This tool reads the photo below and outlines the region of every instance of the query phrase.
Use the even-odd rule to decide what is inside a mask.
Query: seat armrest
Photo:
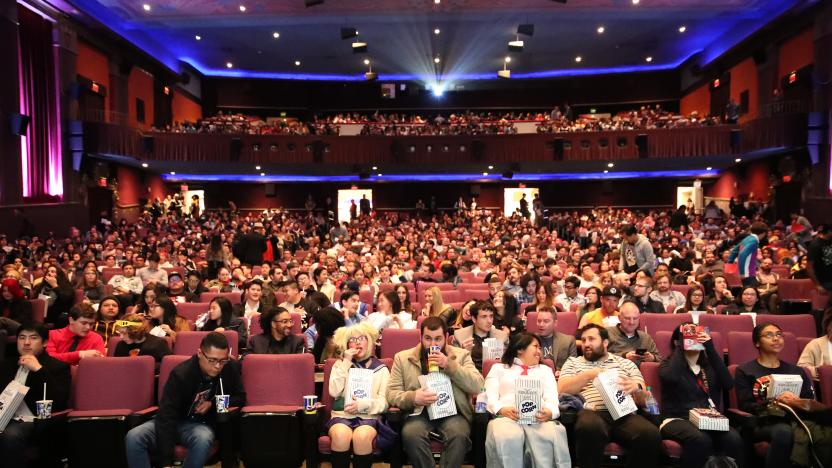
[[[229,422],[240,415],[241,407],[228,407],[226,413],[217,413],[217,422],[220,424],[224,424]]]
[[[758,420],[756,416],[736,408],[728,408],[725,414],[728,418],[731,426],[733,426],[739,429],[741,434],[747,431],[752,430],[757,426]]]
[[[127,417],[127,423],[129,428],[133,428],[138,426],[146,422],[152,418],[158,412],[159,406],[152,406],[136,412],[135,412]]]
[[[565,411],[561,411],[560,415],[558,419],[563,425],[568,426],[574,425],[577,417],[577,412],[569,410]]]

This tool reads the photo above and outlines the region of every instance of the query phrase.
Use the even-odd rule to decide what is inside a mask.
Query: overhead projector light
[[[512,52],[522,52],[524,47],[524,41],[522,40],[516,39],[516,40],[508,42],[508,50]]]
[[[364,76],[366,81],[374,81],[378,79],[378,75],[376,72],[368,71],[370,72],[365,72]]]
[[[352,49],[353,53],[366,53],[368,50],[368,46],[366,42],[353,42],[352,45]]]
[[[502,69],[504,70],[498,70],[497,75],[501,78],[506,79],[510,79],[511,75],[511,70],[507,69]]]

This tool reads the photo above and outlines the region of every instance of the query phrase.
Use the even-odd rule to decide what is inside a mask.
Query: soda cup
[[[318,398],[317,395],[304,395],[303,398],[303,404],[304,410],[306,414],[316,414],[317,410],[317,402]]]
[[[439,372],[439,367],[437,363],[433,362],[429,362],[429,372]],[[429,349],[429,353],[431,354],[435,353],[439,353],[441,350],[440,346],[436,345],[432,345]]]
[[[38,419],[47,419],[51,418],[52,407],[53,405],[53,400],[40,400],[36,402],[36,410]]]
[[[215,398],[216,411],[218,414],[223,413],[227,413],[230,400],[230,395],[216,395]]]

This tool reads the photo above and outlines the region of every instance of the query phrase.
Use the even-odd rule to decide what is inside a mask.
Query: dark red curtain
[[[53,201],[61,198],[63,194],[59,100],[52,33],[53,27],[51,22],[25,7],[18,5],[19,71],[21,113],[31,118],[26,137],[22,139],[21,152],[23,197],[31,201]]]

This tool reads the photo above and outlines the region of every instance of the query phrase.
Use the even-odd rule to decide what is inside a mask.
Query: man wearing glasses
[[[216,419],[215,396],[224,391],[229,397],[228,407],[237,407],[245,405],[246,395],[242,383],[240,362],[230,359],[229,343],[222,333],[211,332],[204,337],[196,354],[188,360],[176,366],[171,372],[160,399],[160,408],[155,418],[129,431],[125,439],[128,464],[129,468],[151,468],[151,452],[158,466],[167,468],[173,465],[175,447],[177,443],[187,448],[187,455],[182,465],[183,468],[200,468],[204,466],[215,438],[214,431]]]
[[[641,313],[666,313],[666,310],[663,304],[659,301],[655,300],[650,297],[650,293],[652,292],[653,280],[646,276],[639,276],[636,280],[632,288],[632,296],[628,298],[634,302],[638,307]]]
[[[304,341],[302,337],[292,333],[292,329],[294,324],[291,313],[283,307],[275,307],[260,316],[260,325],[262,330],[261,334],[255,335],[250,338],[248,348],[250,354],[299,354],[304,352]]]

